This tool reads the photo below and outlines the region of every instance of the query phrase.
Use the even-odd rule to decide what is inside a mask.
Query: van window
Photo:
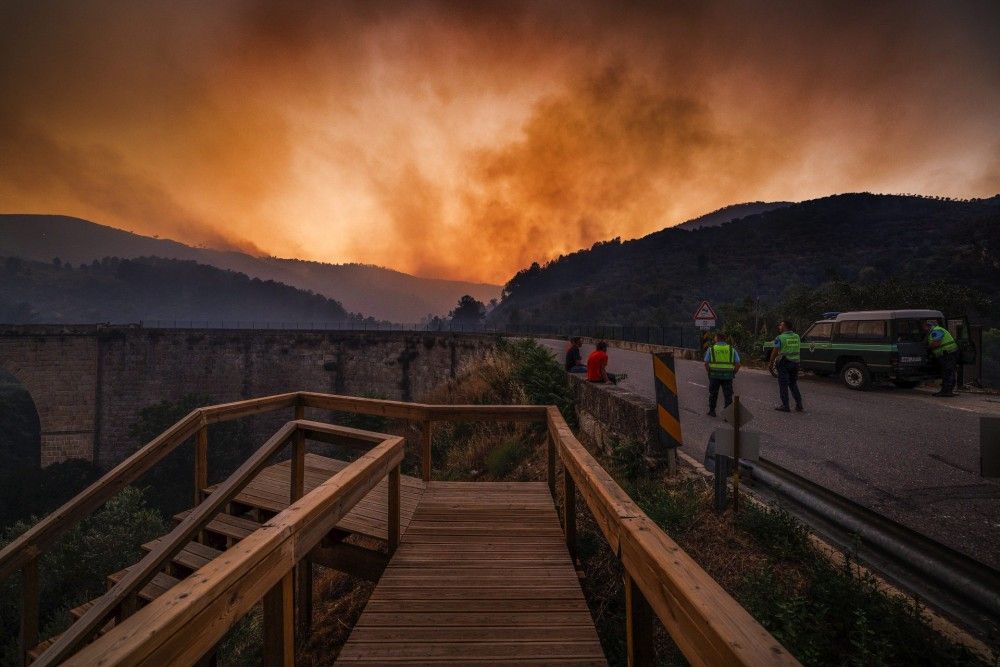
[[[925,342],[927,335],[924,330],[924,319],[899,319],[894,321],[894,325],[896,330],[896,338],[898,342]]]
[[[838,328],[838,334],[840,337],[851,338],[856,338],[859,321],[840,321]]]
[[[887,329],[887,322],[883,320],[862,320],[860,321],[844,321],[840,323],[839,330],[840,337],[854,339],[880,339],[885,338]]]
[[[804,340],[821,341],[831,340],[833,325],[832,322],[816,323],[807,330],[803,337]]]
[[[879,321],[871,320],[869,321],[863,321],[859,322],[858,327],[857,338],[881,339],[886,337],[887,321]]]

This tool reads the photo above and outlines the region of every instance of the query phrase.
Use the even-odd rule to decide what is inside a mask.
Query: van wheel
[[[870,386],[871,380],[871,374],[867,366],[861,362],[849,362],[841,370],[841,377],[843,382],[848,388],[856,390],[865,390]]]
[[[919,381],[907,380],[896,380],[892,382],[896,386],[900,388],[911,389],[916,387],[919,385]]]

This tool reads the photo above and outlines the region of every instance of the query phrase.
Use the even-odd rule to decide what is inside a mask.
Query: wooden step
[[[179,580],[163,573],[157,573],[150,582],[145,585],[138,593],[139,599],[148,602],[154,600],[178,583]],[[123,578],[132,568],[127,568],[107,576],[109,586],[115,584]]]
[[[40,643],[34,648],[28,651],[28,656],[29,662],[33,662],[50,646],[57,640],[60,635],[57,635]]]
[[[150,602],[180,581],[162,573],[158,575],[140,591],[139,598],[145,602]],[[50,646],[58,639],[60,635],[56,635],[40,643],[28,652],[29,660],[34,661]],[[75,623],[97,602],[96,598],[70,610],[70,615]],[[109,583],[117,583],[131,568],[127,568],[108,576]],[[115,619],[111,618],[97,634],[102,635],[114,627]]]
[[[207,524],[203,530],[235,541],[240,541],[256,530],[262,525],[250,519],[220,513]],[[191,509],[174,515],[174,520],[179,523],[190,514]]]
[[[184,548],[173,557],[172,562],[184,569],[194,572],[221,555],[222,551],[213,548],[196,542],[189,542]],[[150,552],[163,543],[165,537],[161,537],[142,545],[143,551]]]

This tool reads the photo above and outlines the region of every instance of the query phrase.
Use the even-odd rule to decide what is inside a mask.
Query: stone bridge
[[[41,430],[41,465],[79,457],[106,467],[121,461],[138,443],[132,442],[128,434],[142,408],[166,400],[176,400],[188,394],[200,394],[217,403],[300,390],[415,400],[455,374],[460,365],[496,343],[491,336],[452,333],[174,329],[151,329],[138,326],[5,326],[0,331],[0,367],[18,379],[31,395],[37,409]]]

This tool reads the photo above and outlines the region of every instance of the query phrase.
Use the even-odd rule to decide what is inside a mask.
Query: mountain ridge
[[[418,277],[393,269],[358,263],[332,264],[309,260],[251,256],[243,252],[191,246],[177,241],[146,236],[70,216],[38,214],[0,214],[0,256],[10,256],[45,262],[57,257],[62,261],[80,264],[109,257],[134,258],[155,256],[167,259],[190,260],[266,280],[272,280],[325,296],[341,303],[345,309],[381,320],[410,323],[417,322],[428,315],[445,315],[465,293],[485,302],[499,295],[500,286],[478,283]]]
[[[702,298],[717,305],[750,297],[778,300],[794,286],[816,286],[835,279],[871,281],[893,277],[913,281],[944,279],[969,287],[995,300],[1000,277],[1000,195],[988,199],[956,200],[912,196],[848,193],[811,200],[748,216],[717,226],[690,230],[667,228],[637,239],[604,241],[541,266],[536,264],[517,273],[504,287],[503,299],[490,316],[492,323],[615,323],[670,325],[690,321],[690,314]]]

